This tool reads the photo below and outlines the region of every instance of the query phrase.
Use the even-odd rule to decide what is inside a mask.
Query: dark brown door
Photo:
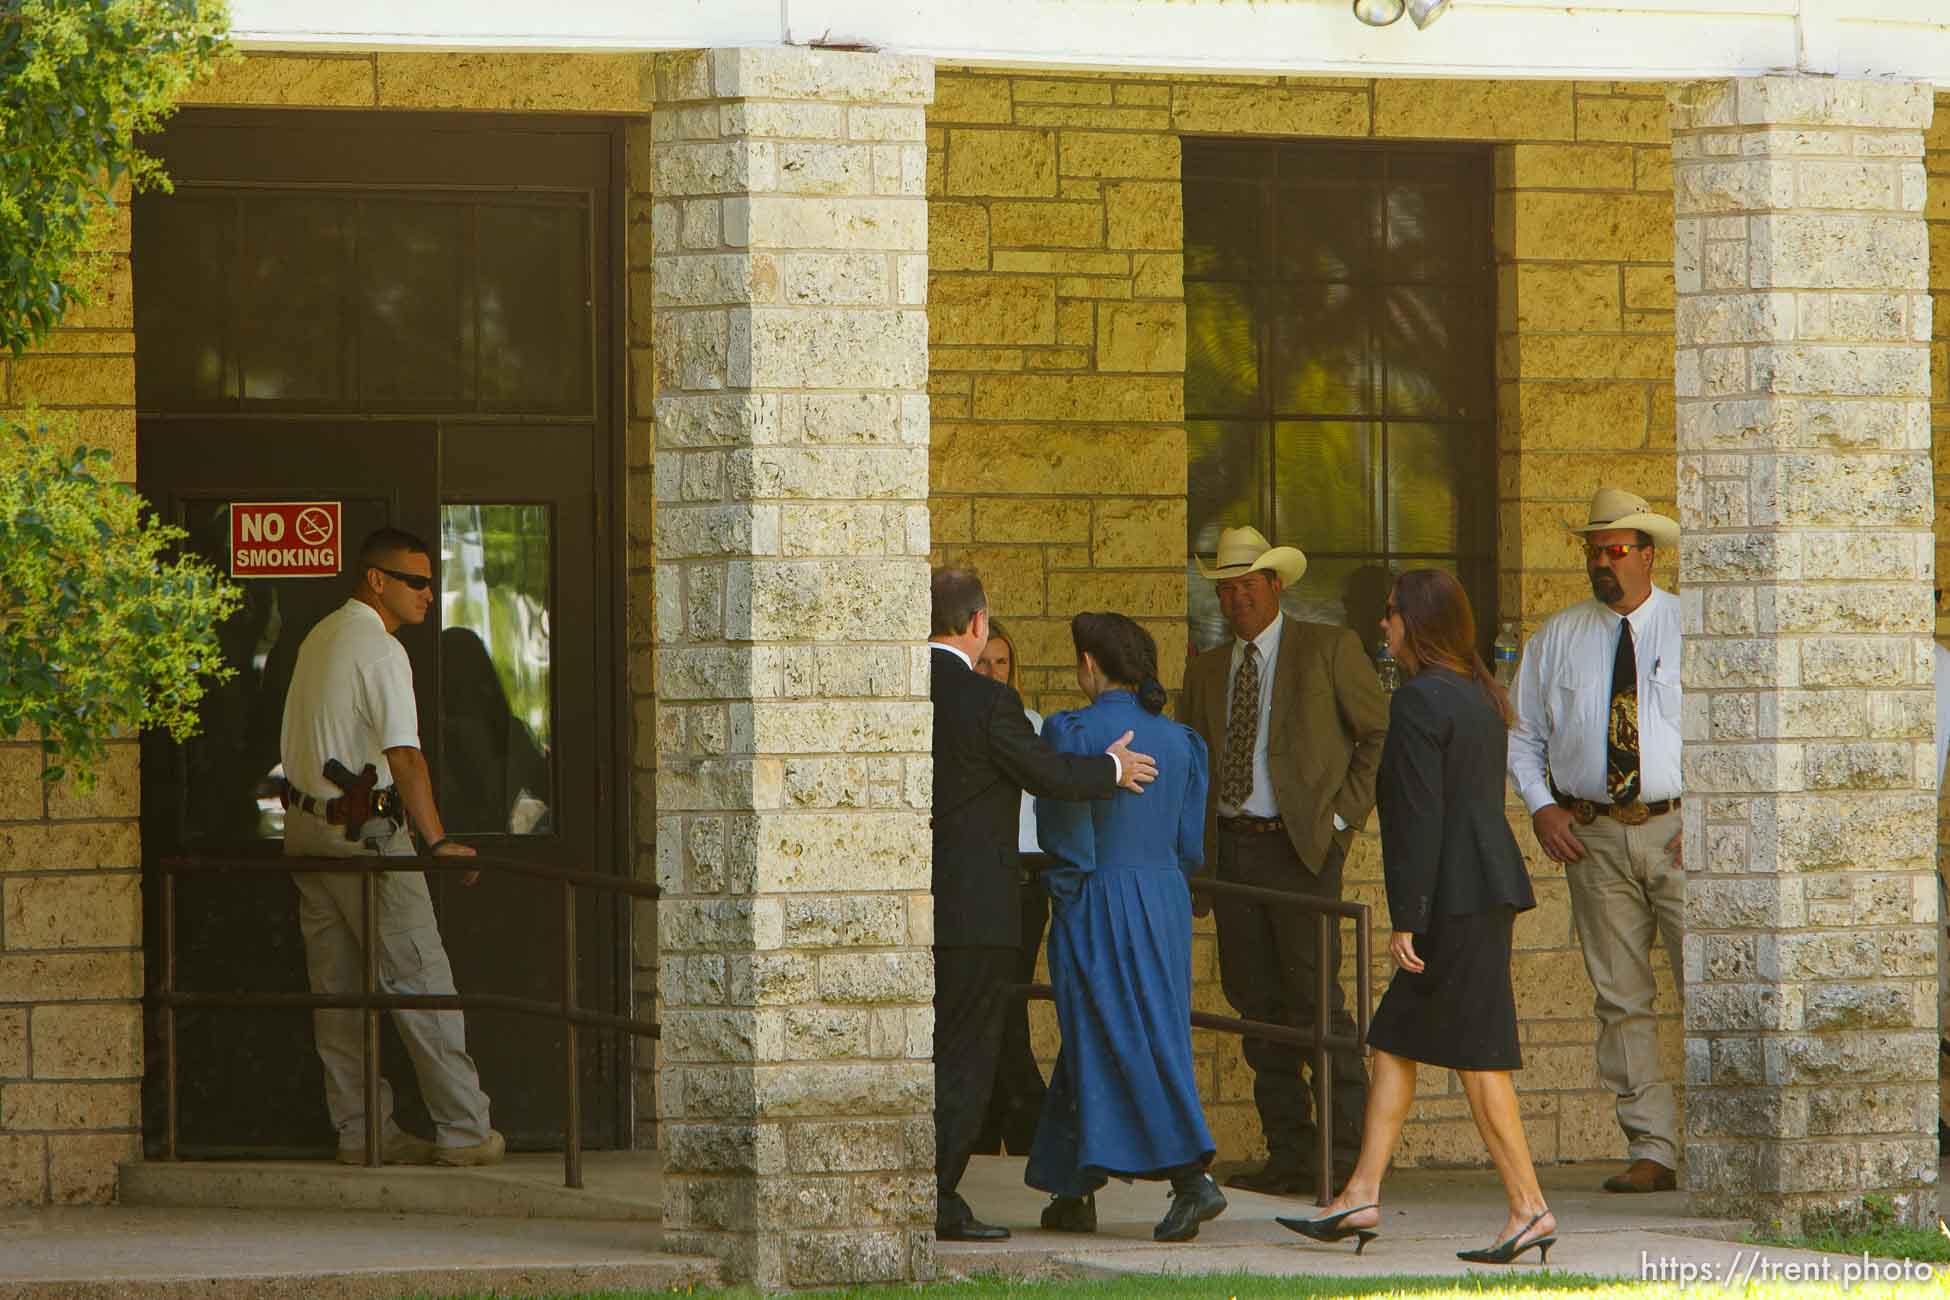
[[[226,564],[231,501],[341,500],[349,546],[381,522],[409,528],[431,543],[439,596],[428,625],[400,632],[415,669],[422,734],[448,830],[486,853],[602,871],[616,870],[614,791],[605,780],[616,747],[612,537],[603,529],[613,477],[607,277],[612,134],[597,123],[188,113],[158,143],[177,193],[138,200],[135,222],[141,490],[211,561]],[[247,581],[245,611],[225,629],[226,654],[239,675],[210,694],[201,737],[185,746],[144,739],[144,861],[174,851],[274,858],[282,823],[273,794],[284,686],[301,636],[349,593],[347,577]],[[181,1015],[181,1141],[188,1154],[325,1149],[331,1140],[306,1013],[220,1011]],[[179,988],[302,990],[305,968],[288,878],[185,881],[178,894]],[[435,904],[460,989],[555,999],[562,979],[560,888],[490,873],[474,888],[437,876]],[[467,1033],[498,1127],[518,1149],[559,1146],[566,1092],[559,1025],[497,1013],[471,1013]],[[626,916],[613,900],[578,897],[580,1001],[593,1009],[620,1010],[627,996]],[[582,1037],[585,1140],[613,1146],[628,1132],[623,1045]],[[387,1066],[403,1123],[427,1132],[411,1070],[389,1028]],[[145,1130],[154,1146],[161,1131],[160,1051],[152,1050]],[[149,973],[162,970],[153,880],[149,880]]]

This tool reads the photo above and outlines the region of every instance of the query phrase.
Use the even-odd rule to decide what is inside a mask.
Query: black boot
[[[1188,1241],[1196,1238],[1201,1224],[1219,1216],[1227,1207],[1226,1198],[1208,1175],[1199,1169],[1194,1172],[1174,1172],[1172,1178],[1173,1198],[1167,1214],[1154,1228],[1154,1241]]]
[[[1081,1197],[1053,1197],[1051,1203],[1042,1210],[1040,1222],[1044,1229],[1075,1233],[1095,1233],[1098,1225],[1093,1192]]]

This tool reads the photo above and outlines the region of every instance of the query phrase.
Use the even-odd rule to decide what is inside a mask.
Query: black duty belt
[[[1652,818],[1681,807],[1681,798],[1648,802],[1634,801],[1622,804],[1611,804],[1576,798],[1563,794],[1553,787],[1552,796],[1557,805],[1570,811],[1580,825],[1590,825],[1600,816],[1607,816],[1624,825],[1631,826],[1644,824]]]
[[[1250,834],[1275,832],[1285,830],[1283,817],[1261,818],[1246,816],[1219,816],[1216,820],[1218,829],[1231,833]]]
[[[344,825],[344,819],[338,807],[338,797],[322,798],[308,794],[284,781],[281,790],[281,798],[287,808],[296,808],[321,819],[332,825]],[[403,825],[404,813],[397,786],[375,790],[372,795],[370,813],[372,818],[383,818]]]

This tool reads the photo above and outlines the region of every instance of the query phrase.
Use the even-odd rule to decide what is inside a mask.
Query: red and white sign
[[[342,569],[341,503],[331,502],[231,503],[231,576],[235,578],[264,578],[336,576]]]

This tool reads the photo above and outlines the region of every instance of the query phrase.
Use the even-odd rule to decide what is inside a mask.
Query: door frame
[[[608,617],[607,670],[597,687],[598,705],[614,722],[593,766],[598,778],[594,834],[614,873],[635,879],[640,857],[652,848],[637,844],[629,612],[633,583],[649,598],[648,573],[632,573],[628,508],[630,473],[628,217],[631,193],[626,133],[649,120],[612,114],[410,111],[385,109],[299,110],[227,107],[185,109],[175,115],[163,133],[145,138],[144,146],[170,164],[165,144],[171,130],[282,128],[344,134],[401,130],[465,134],[539,130],[606,138],[605,193],[591,196],[591,225],[608,224],[600,241],[591,230],[591,423],[603,479],[595,486],[596,546],[607,568],[607,589],[595,598]],[[620,1147],[636,1146],[638,1064],[635,1043],[623,1035],[603,1035],[595,1051],[613,1081],[613,1120]],[[238,410],[174,411],[138,404],[137,419],[154,427],[175,419],[248,420],[265,416],[343,423],[402,419],[452,423],[447,412],[318,413]],[[615,949],[608,957],[620,1012],[633,1016],[638,1002],[635,935],[638,910],[626,896],[601,900],[614,910]],[[452,180],[417,180],[380,155],[363,158],[358,172],[309,182],[343,188],[448,188]],[[284,175],[229,183],[269,187],[306,184],[299,176]],[[498,424],[511,418],[510,413],[481,411],[465,418]],[[560,417],[537,413],[511,419],[539,423]]]

